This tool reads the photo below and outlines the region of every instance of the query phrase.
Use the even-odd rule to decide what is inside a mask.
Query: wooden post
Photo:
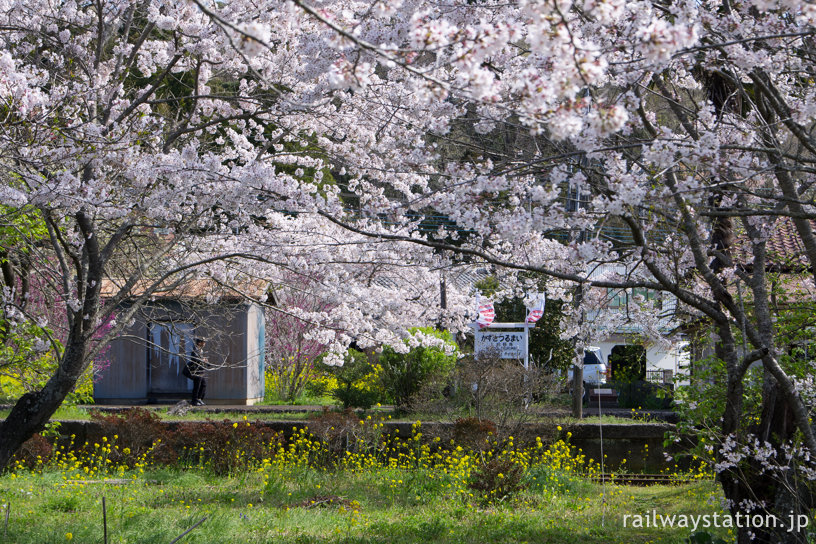
[[[572,408],[572,417],[578,419],[582,419],[583,395],[583,358],[584,352],[583,347],[576,349],[575,357],[576,357],[573,367]],[[583,284],[579,284],[576,288],[573,303],[576,308],[579,308],[583,299]],[[582,310],[579,329],[583,325],[584,317],[584,313]],[[578,344],[577,336],[574,340],[574,345]]]
[[[108,543],[107,534],[106,507],[106,501],[104,495],[102,498],[103,527],[103,543],[106,544]]]
[[[583,365],[575,363],[573,366],[572,403],[572,417],[578,419],[582,419],[583,397]],[[576,358],[583,358],[583,348],[576,350]]]
[[[172,541],[171,540],[170,544],[174,544],[194,529],[204,522],[207,518],[208,517],[204,517]]]

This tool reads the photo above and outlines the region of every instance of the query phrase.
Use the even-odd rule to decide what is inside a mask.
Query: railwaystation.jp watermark
[[[783,518],[772,514],[746,514],[738,513],[734,515],[726,513],[698,514],[662,514],[653,509],[642,514],[623,514],[623,528],[688,528],[695,532],[699,529],[716,528],[776,529],[780,528],[790,532],[800,532],[809,526],[810,516],[803,514],[791,514]]]

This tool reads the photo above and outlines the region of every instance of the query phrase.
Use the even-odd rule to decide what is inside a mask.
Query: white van
[[[606,384],[609,377],[609,370],[602,353],[599,347],[591,346],[584,348],[583,373],[583,398],[585,403],[589,398],[589,389],[602,387]],[[568,371],[568,383],[571,389],[573,374],[572,366]]]
[[[592,346],[585,348],[584,352],[583,371],[583,380],[585,384],[593,386],[600,386],[606,384],[609,376],[607,364],[603,362],[604,360],[600,348]],[[571,366],[568,372],[568,381],[572,382],[573,371]]]

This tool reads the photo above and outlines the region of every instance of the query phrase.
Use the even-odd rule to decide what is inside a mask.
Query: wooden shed
[[[157,292],[136,313],[134,318],[112,343],[97,365],[97,374],[94,385],[94,400],[100,404],[140,404],[174,402],[191,399],[192,381],[183,376],[182,371],[192,350],[195,338],[206,339],[204,354],[208,361],[206,404],[250,405],[262,401],[264,394],[264,362],[265,324],[263,308],[254,301],[266,291],[266,285],[254,285],[241,291],[241,297],[232,291],[227,292],[207,280],[196,280],[164,292]],[[110,284],[103,286],[103,294],[116,292],[116,282],[109,280]],[[120,305],[122,313],[131,307],[132,301]]]

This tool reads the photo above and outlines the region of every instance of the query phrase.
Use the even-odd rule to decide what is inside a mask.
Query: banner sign
[[[536,302],[533,308],[528,308],[528,315],[526,319],[526,323],[535,323],[543,316],[545,305],[545,295],[541,294],[539,298]]]
[[[479,294],[477,297],[477,310],[478,316],[476,321],[480,328],[488,327],[493,321],[495,317],[495,313],[492,300],[486,299],[483,300]]]
[[[525,340],[525,332],[504,332],[482,331],[475,331],[475,353],[479,354],[484,351],[488,350],[498,352],[501,359],[524,359],[527,354],[527,343]]]

